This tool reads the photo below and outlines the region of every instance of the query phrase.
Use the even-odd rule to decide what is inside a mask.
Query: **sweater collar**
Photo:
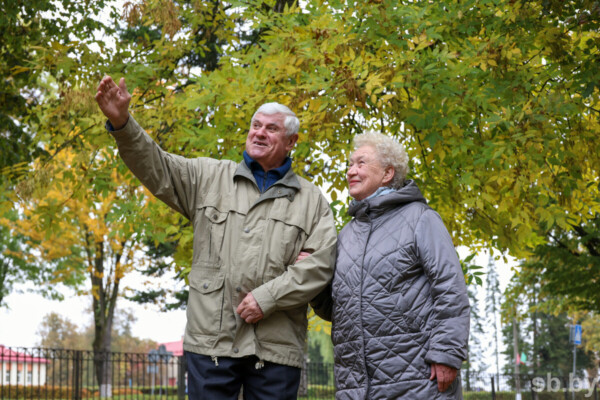
[[[280,167],[272,169],[266,172],[259,163],[248,155],[244,149],[243,156],[244,160],[246,164],[252,172],[258,171],[275,174],[279,178],[283,177],[288,171],[291,167],[292,161],[290,157],[286,157],[283,164]]]
[[[277,185],[282,185],[294,189],[298,191],[302,188],[299,180],[295,173],[293,172],[292,168],[288,168],[284,175],[274,184]],[[234,174],[234,178],[239,177],[243,177],[249,180],[254,182],[256,185],[256,181],[250,168],[245,161],[239,163],[235,173]]]

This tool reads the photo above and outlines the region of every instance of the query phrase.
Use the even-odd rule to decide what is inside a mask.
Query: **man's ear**
[[[384,185],[385,186],[389,185],[392,181],[395,175],[395,171],[393,167],[391,166],[389,166],[385,168],[382,182]]]
[[[298,139],[298,134],[292,134],[294,135],[287,136],[286,139],[287,140],[286,147],[287,152],[290,152],[294,147]]]

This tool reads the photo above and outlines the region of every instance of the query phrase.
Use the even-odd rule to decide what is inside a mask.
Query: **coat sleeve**
[[[433,306],[433,328],[430,339],[430,347],[425,357],[425,362],[443,364],[458,369],[466,358],[470,319],[470,308],[465,281],[457,254],[449,234],[437,212],[430,209],[423,213],[418,222],[415,231],[415,240],[418,254],[430,283]]]
[[[252,293],[261,308],[265,317],[277,310],[282,310],[294,308],[308,304],[313,299],[329,284],[332,278],[335,263],[337,236],[332,213],[324,197],[319,194],[320,198],[318,210],[315,214],[312,225],[312,229],[303,246],[303,250],[309,250],[312,254],[304,259],[288,267],[284,273],[253,290]]]
[[[116,140],[120,156],[131,171],[151,193],[169,206],[189,219],[193,218],[196,190],[199,184],[199,171],[202,169],[195,166],[200,160],[192,160],[165,152],[144,130],[131,115],[126,125],[120,130],[112,130],[107,122],[107,128]]]
[[[310,305],[313,309],[317,315],[326,321],[332,321],[332,310],[333,306],[332,291],[332,286],[330,282],[312,301],[311,299]]]

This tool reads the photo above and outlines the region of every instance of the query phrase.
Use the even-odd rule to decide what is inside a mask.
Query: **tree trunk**
[[[105,263],[110,261],[105,256],[104,251],[103,242],[96,242],[94,262],[91,275],[93,302],[92,301],[93,309],[95,334],[93,343],[94,359],[94,366],[96,377],[100,391],[100,397],[105,398],[112,397],[111,342],[112,344],[112,328],[116,303],[118,297],[119,279],[115,277],[112,284],[104,282]],[[120,255],[116,254],[115,264],[119,262]]]

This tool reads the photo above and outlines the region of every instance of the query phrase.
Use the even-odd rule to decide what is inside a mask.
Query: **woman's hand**
[[[297,263],[302,260],[311,255],[312,254],[306,251],[302,250],[298,255],[296,260],[295,263]]]
[[[431,375],[430,380],[437,378],[438,384],[438,391],[442,392],[446,391],[455,379],[457,375],[458,370],[448,366],[441,364],[431,364]]]

